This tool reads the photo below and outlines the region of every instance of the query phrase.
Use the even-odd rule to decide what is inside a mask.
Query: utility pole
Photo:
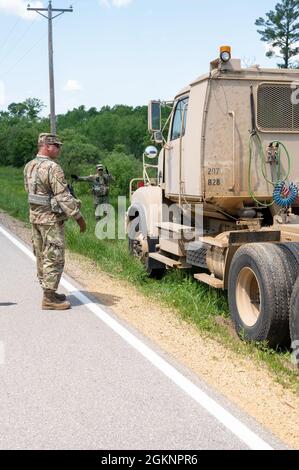
[[[50,100],[50,115],[51,129],[51,133],[56,134],[56,124],[55,101],[55,92],[54,77],[53,54],[53,20],[59,16],[66,12],[73,12],[72,6],[68,9],[58,9],[52,7],[52,2],[53,1],[49,0],[48,8],[31,8],[29,4],[26,10],[30,11],[34,11],[42,16],[48,20],[48,45],[49,67],[49,78]],[[53,17],[53,12],[57,13]],[[49,14],[41,13],[43,12],[47,12]]]

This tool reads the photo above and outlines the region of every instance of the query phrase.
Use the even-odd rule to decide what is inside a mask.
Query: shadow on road
[[[80,291],[80,293],[81,293],[89,298],[91,302],[95,303],[95,304],[107,306],[112,306],[117,303],[121,298],[117,296],[105,293],[100,292]],[[68,299],[71,303],[73,307],[81,305],[81,302],[74,296],[69,294]]]

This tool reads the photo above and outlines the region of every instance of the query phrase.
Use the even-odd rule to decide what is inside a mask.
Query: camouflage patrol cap
[[[102,169],[103,171],[104,167],[103,164],[97,164],[96,167],[97,171],[98,170]]]
[[[55,144],[62,145],[62,143],[57,135],[48,133],[41,133],[39,136],[38,140],[38,144],[41,145],[45,144],[46,145],[51,145]]]

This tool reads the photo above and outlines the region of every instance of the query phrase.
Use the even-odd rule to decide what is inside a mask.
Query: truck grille
[[[291,84],[261,84],[258,89],[257,121],[259,129],[262,131],[273,132],[299,132],[299,93],[298,84],[292,88]]]

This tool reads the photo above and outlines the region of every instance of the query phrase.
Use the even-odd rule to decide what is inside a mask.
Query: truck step
[[[191,268],[191,265],[181,261],[172,259],[159,253],[149,253],[149,257],[158,261],[166,265],[167,266],[180,269],[184,269]]]
[[[179,234],[183,232],[188,232],[188,233],[192,232],[192,233],[196,230],[192,227],[170,222],[164,222],[157,224],[157,227],[166,231],[174,233]]]
[[[216,278],[212,275],[211,275],[204,273],[194,274],[194,278],[199,281],[209,285],[214,288],[220,289],[224,289],[224,282],[221,280]]]
[[[227,240],[219,239],[213,237],[207,236],[202,236],[204,237],[199,237],[199,241],[203,243],[208,245],[217,247],[222,248],[227,248],[229,245]]]

